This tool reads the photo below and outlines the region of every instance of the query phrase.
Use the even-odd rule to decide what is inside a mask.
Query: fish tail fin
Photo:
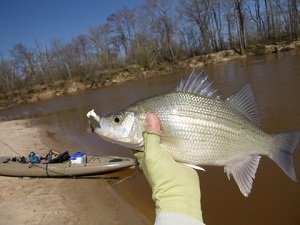
[[[274,135],[275,139],[274,144],[275,142],[275,148],[269,156],[292,180],[297,181],[297,179],[294,168],[293,155],[293,154],[297,147],[299,143],[300,139],[300,133],[299,131],[297,132],[287,132],[279,133]]]

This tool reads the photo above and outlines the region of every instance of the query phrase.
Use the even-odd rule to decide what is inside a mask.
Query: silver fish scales
[[[239,160],[246,154],[267,154],[267,150],[264,145],[265,143],[258,140],[265,139],[271,141],[272,136],[260,130],[244,116],[236,111],[226,102],[220,100],[216,100],[187,93],[175,92],[168,94],[152,98],[139,103],[132,108],[127,108],[126,111],[137,111],[143,109],[143,111],[155,113],[160,118],[162,126],[161,143],[161,147],[172,154],[176,160],[198,165],[225,165],[231,161]],[[247,137],[247,142],[241,137]],[[256,146],[253,150],[253,145]]]

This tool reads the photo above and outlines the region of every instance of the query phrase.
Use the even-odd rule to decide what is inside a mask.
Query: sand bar
[[[67,224],[84,224],[91,225],[95,224],[112,225],[120,225],[126,224],[137,225],[150,224],[146,217],[125,200],[121,198],[115,190],[103,179],[54,179],[48,178],[44,179],[18,178],[0,176],[0,225],[6,225],[10,224],[19,225],[24,224],[28,225]],[[45,154],[54,146],[58,146],[62,143],[57,143],[47,135],[46,131],[38,127],[32,126],[32,120],[15,120],[0,123],[0,156],[14,156],[13,148],[17,153],[27,156],[32,150],[42,155]]]

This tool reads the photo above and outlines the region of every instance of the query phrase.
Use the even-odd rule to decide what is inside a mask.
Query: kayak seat
[[[70,156],[68,151],[66,151],[60,154],[54,158],[48,161],[48,163],[62,163],[69,160]]]
[[[124,160],[122,159],[121,159],[115,158],[117,159],[112,159],[108,161],[110,162],[119,162]]]

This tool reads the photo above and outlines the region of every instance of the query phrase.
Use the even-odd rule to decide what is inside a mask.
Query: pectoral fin
[[[205,169],[199,166],[194,165],[186,163],[182,163],[185,165],[192,168],[197,170],[206,171]]]
[[[229,165],[224,168],[224,170],[227,174],[229,180],[231,174],[234,178],[240,190],[245,197],[247,197],[250,193],[252,188],[252,184],[255,177],[255,175],[261,156],[250,156],[244,160],[234,164]]]

